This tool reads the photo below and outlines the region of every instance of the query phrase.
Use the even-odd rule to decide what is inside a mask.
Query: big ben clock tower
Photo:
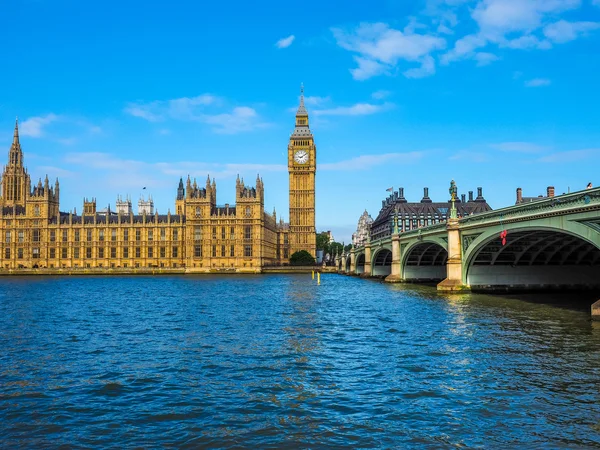
[[[309,128],[308,113],[305,107],[303,87],[301,88],[300,104],[296,114],[295,129],[291,135],[288,148],[289,192],[289,214],[290,226],[289,233],[290,255],[299,250],[306,250],[314,257],[316,257],[315,199],[316,148],[312,134]]]

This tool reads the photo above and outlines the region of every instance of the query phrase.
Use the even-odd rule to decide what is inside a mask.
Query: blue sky
[[[265,207],[288,219],[286,150],[301,82],[305,85],[309,113],[318,151],[317,194],[317,229],[331,229],[338,240],[348,241],[364,208],[376,217],[387,187],[404,187],[407,199],[419,201],[427,185],[434,200],[445,200],[450,179],[456,179],[460,194],[481,187],[493,208],[514,204],[517,186],[528,196],[543,194],[549,184],[559,193],[581,189],[590,181],[598,186],[600,158],[600,0],[372,0],[366,8],[364,2],[199,2],[22,0],[3,4],[0,37],[3,42],[0,101],[0,140],[8,153],[16,115],[21,120],[21,142],[31,177],[61,178],[61,210],[81,209],[83,196],[96,196],[100,208],[115,202],[116,195],[131,195],[136,202],[145,185],[161,214],[173,208],[179,176],[191,175],[203,183],[208,173],[217,180],[218,203],[234,203],[234,180],[238,173],[251,185],[260,172],[266,187]]]

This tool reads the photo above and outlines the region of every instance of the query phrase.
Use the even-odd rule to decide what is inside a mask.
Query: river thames
[[[386,284],[331,274],[323,276],[320,287],[306,275],[167,277],[25,277],[0,279],[0,448],[114,448],[215,447],[290,448],[357,447],[444,448],[454,446],[497,448],[600,448],[600,323],[591,323],[589,310],[476,294],[440,295],[431,287]]]

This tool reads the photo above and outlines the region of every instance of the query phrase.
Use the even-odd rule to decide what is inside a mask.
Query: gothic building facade
[[[264,205],[265,187],[259,175],[254,186],[248,186],[238,176],[235,187],[236,205],[218,205],[217,200],[217,183],[209,178],[203,187],[188,176],[185,183],[180,179],[175,201],[175,214],[160,215],[155,213],[152,198],[139,202],[137,216],[133,212],[130,199],[117,198],[116,210],[97,210],[95,198],[84,199],[82,214],[60,212],[59,180],[51,186],[47,176],[33,187],[25,166],[16,123],[8,161],[2,174],[0,204],[0,271],[16,271],[23,269],[69,270],[104,269],[131,271],[138,269],[183,269],[187,272],[260,272],[264,266],[287,264],[292,253],[298,250],[308,250],[314,257],[316,253],[315,214],[316,147],[308,125],[308,117],[302,92],[295,127],[288,146],[288,163],[290,187],[290,222],[277,221],[276,213],[266,213]]]

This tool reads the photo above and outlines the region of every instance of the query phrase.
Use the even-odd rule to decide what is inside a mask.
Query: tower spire
[[[18,121],[18,116],[16,119],[14,133],[13,140],[13,144],[17,145],[19,144],[19,140]]]
[[[301,83],[300,92],[300,102],[296,115],[299,116],[299,115],[304,116],[308,115],[308,113],[305,107],[304,100],[304,88],[303,83]]]

